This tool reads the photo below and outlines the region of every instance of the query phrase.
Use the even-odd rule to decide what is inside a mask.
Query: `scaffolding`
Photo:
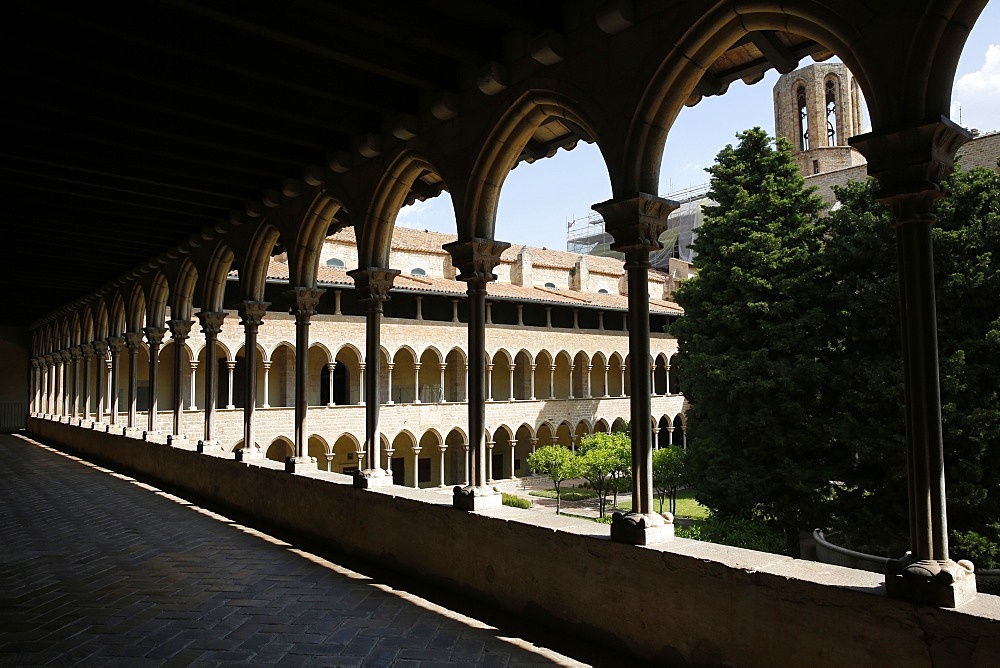
[[[709,201],[706,196],[709,190],[709,184],[705,183],[668,194],[666,198],[679,202],[681,206],[668,217],[668,229],[658,238],[664,248],[650,257],[653,267],[666,271],[671,257],[678,258],[689,262],[693,260],[694,252],[691,247],[697,227],[701,224],[703,217],[701,207]],[[620,253],[610,250],[614,239],[605,231],[603,218],[596,213],[591,213],[587,216],[566,221],[567,235],[567,252],[615,257],[623,257]]]

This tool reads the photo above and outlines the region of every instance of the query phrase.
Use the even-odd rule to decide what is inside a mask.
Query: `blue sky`
[[[591,205],[610,198],[610,185],[600,153],[596,146],[580,143],[572,152],[561,151],[551,158],[520,165],[511,172],[502,188],[495,235],[498,240],[562,250],[566,249],[566,222],[589,214]],[[774,134],[772,88],[779,75],[772,69],[762,81],[750,87],[736,81],[724,96],[703,99],[697,106],[682,111],[670,132],[661,168],[660,195],[666,195],[709,181],[705,171],[721,148],[735,141],[736,133],[757,125]],[[968,40],[957,70],[951,117],[965,126],[986,132],[1000,130],[1000,0],[988,4]],[[398,225],[455,234],[455,220],[450,197],[445,193],[432,200],[403,208],[397,220]]]

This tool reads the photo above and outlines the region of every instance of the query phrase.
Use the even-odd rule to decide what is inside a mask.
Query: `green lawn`
[[[694,494],[692,490],[680,490],[677,496],[677,511],[676,516],[680,518],[697,519],[705,519],[708,514],[708,510],[694,499]],[[620,493],[618,508],[624,510],[631,510],[631,494],[621,495]],[[658,512],[659,510],[659,499],[654,496],[653,509]],[[669,500],[665,498],[664,505],[664,512],[668,510]]]

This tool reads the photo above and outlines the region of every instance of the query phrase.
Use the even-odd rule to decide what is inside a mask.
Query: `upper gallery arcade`
[[[219,180],[256,189],[253,198],[221,197],[232,212],[177,224],[128,221],[128,213],[98,219],[100,247],[111,257],[137,235],[171,230],[177,236],[111,279],[64,286],[65,303],[31,321],[33,365],[88,349],[117,367],[143,344],[150,350],[150,385],[158,372],[155,355],[167,331],[179,342],[199,328],[211,355],[221,328],[240,327],[244,348],[243,442],[258,443],[257,359],[261,326],[275,315],[266,285],[272,256],[286,253],[288,281],[285,303],[294,319],[294,436],[290,472],[308,463],[308,359],[310,328],[325,295],[318,281],[324,241],[333,232],[353,230],[358,263],[347,268],[365,315],[364,368],[365,432],[356,484],[367,488],[390,481],[380,444],[384,314],[401,270],[389,260],[394,222],[402,205],[448,190],[454,206],[457,239],[443,246],[465,291],[460,307],[466,328],[467,413],[462,426],[470,448],[470,484],[455,489],[454,506],[477,511],[500,502],[488,484],[486,407],[488,402],[487,289],[512,240],[494,237],[498,201],[506,176],[519,161],[539,159],[581,140],[599,145],[614,196],[595,205],[624,260],[628,357],[653,364],[648,261],[675,203],[656,196],[666,137],[681,107],[724,92],[732,80],[756,81],[770,68],[790,73],[806,55],[821,61],[835,54],[851,69],[867,102],[872,131],[853,139],[894,213],[899,247],[907,411],[912,555],[888,581],[894,594],[954,606],[975,594],[974,576],[948,557],[930,244],[935,201],[945,195],[940,185],[967,134],[947,117],[958,55],[986,0],[630,2],[552,3],[450,3],[434,18],[333,4],[327,13],[291,12],[261,24],[252,4],[225,11],[195,4],[171,7],[148,39],[131,35],[116,16],[81,18],[78,32],[102,42],[79,57],[119,76],[124,72],[145,93],[142,50],[154,50],[147,62],[172,63],[185,75],[173,80],[169,65],[152,73],[152,84],[172,89],[179,112],[156,130],[165,142],[134,162],[129,188],[181,202],[226,189],[191,175],[226,170]],[[612,539],[640,545],[669,537],[673,530],[653,509],[651,478],[653,372],[628,374],[633,452],[633,511],[612,524]],[[189,171],[152,186],[149,171],[185,150],[187,133],[200,133]],[[342,78],[316,80],[326,98],[322,104],[280,107],[307,94],[309,76],[323,65],[317,58],[333,60]],[[213,132],[186,126],[186,118],[223,101],[242,103],[244,112],[217,109]],[[128,100],[137,113],[126,119],[109,109],[123,135],[157,115],[146,100]],[[74,212],[34,200],[43,224],[72,226]],[[242,69],[227,53],[226,73],[208,54],[239,48],[231,34],[249,34]],[[206,424],[217,395],[217,360],[205,360]],[[331,19],[353,29],[321,41],[315,26]],[[122,138],[101,137],[122,157],[144,153]],[[178,205],[161,202],[155,220],[167,221]],[[274,94],[283,83],[295,82],[296,95]],[[106,174],[114,164],[88,164],[93,174]],[[277,150],[281,157],[263,168],[261,155]],[[201,58],[192,60],[177,52],[173,40]],[[258,88],[247,87],[245,75],[259,71]],[[99,119],[102,109],[87,108],[79,116]],[[239,277],[235,294],[226,289],[232,271]],[[29,219],[30,202],[14,202]],[[212,152],[230,154],[221,168]],[[223,314],[235,307],[239,325]],[[48,115],[57,102],[37,105]],[[257,136],[234,135],[233,125]]]

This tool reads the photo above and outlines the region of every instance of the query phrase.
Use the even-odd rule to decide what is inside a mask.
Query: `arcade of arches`
[[[600,423],[540,415],[530,421],[497,417],[490,410],[505,396],[512,407],[528,377],[545,387],[544,364],[555,368],[552,384],[569,399],[603,365],[629,366],[621,358],[650,360],[651,373],[630,373],[625,382],[633,446],[633,512],[614,519],[613,540],[641,544],[670,537],[673,528],[652,510],[651,461],[655,428],[675,423],[680,406],[654,411],[654,389],[672,354],[665,348],[654,351],[650,324],[649,259],[676,203],[655,196],[667,133],[682,106],[724,91],[735,78],[753,81],[768,67],[790,72],[806,54],[821,60],[836,54],[854,73],[869,106],[872,132],[853,139],[894,212],[899,246],[907,410],[912,552],[887,579],[891,593],[953,607],[975,594],[974,575],[948,557],[931,243],[934,202],[944,195],[939,183],[968,134],[947,118],[955,63],[985,0],[890,1],[875,3],[789,0],[785,2],[639,3],[580,3],[561,31],[524,36],[498,58],[447,95],[422,96],[419,111],[387,124],[385,132],[359,136],[350,154],[335,151],[230,216],[106,286],[53,312],[33,325],[33,413],[36,419],[66,419],[88,405],[67,390],[67,367],[82,376],[97,417],[124,415],[127,426],[139,426],[141,368],[146,369],[149,390],[146,432],[197,432],[176,412],[170,429],[158,423],[160,393],[171,393],[173,407],[182,406],[183,380],[196,360],[194,403],[204,402],[202,443],[211,448],[223,440],[222,413],[242,396],[240,440],[287,458],[291,473],[313,466],[309,452],[357,453],[356,486],[380,486],[396,478],[449,477],[448,449],[459,441],[470,444],[469,484],[455,490],[454,506],[473,511],[500,503],[488,480],[516,472],[531,441],[568,440]],[[597,347],[505,348],[492,339],[487,314],[488,289],[509,243],[494,238],[496,211],[505,175],[522,160],[541,157],[580,140],[597,142],[604,156],[614,197],[595,205],[624,260],[628,342],[617,359]],[[401,206],[446,188],[453,198],[458,239],[443,246],[466,293],[461,301],[464,357],[449,345],[406,347],[392,340],[389,295],[401,271],[390,262],[392,228]],[[317,276],[324,239],[350,225],[356,238],[357,261],[348,273],[364,324],[363,346],[312,346],[325,292]],[[463,372],[456,358],[462,358],[468,380],[461,416],[435,421],[457,425],[446,431],[395,426],[388,402],[398,399],[418,411],[447,410]],[[287,251],[288,277],[280,309],[268,289],[268,268],[277,246]],[[330,413],[356,409],[357,429],[313,428],[321,419],[310,409],[326,397]],[[290,404],[290,436],[279,442],[266,437],[271,400]],[[268,340],[286,306],[287,343]],[[94,358],[110,360],[111,375],[95,372]],[[444,458],[426,464],[420,454],[438,449]],[[409,452],[398,471],[388,452]],[[596,401],[592,379],[579,397]],[[428,380],[443,367],[444,382]],[[251,446],[241,456],[258,456]]]

